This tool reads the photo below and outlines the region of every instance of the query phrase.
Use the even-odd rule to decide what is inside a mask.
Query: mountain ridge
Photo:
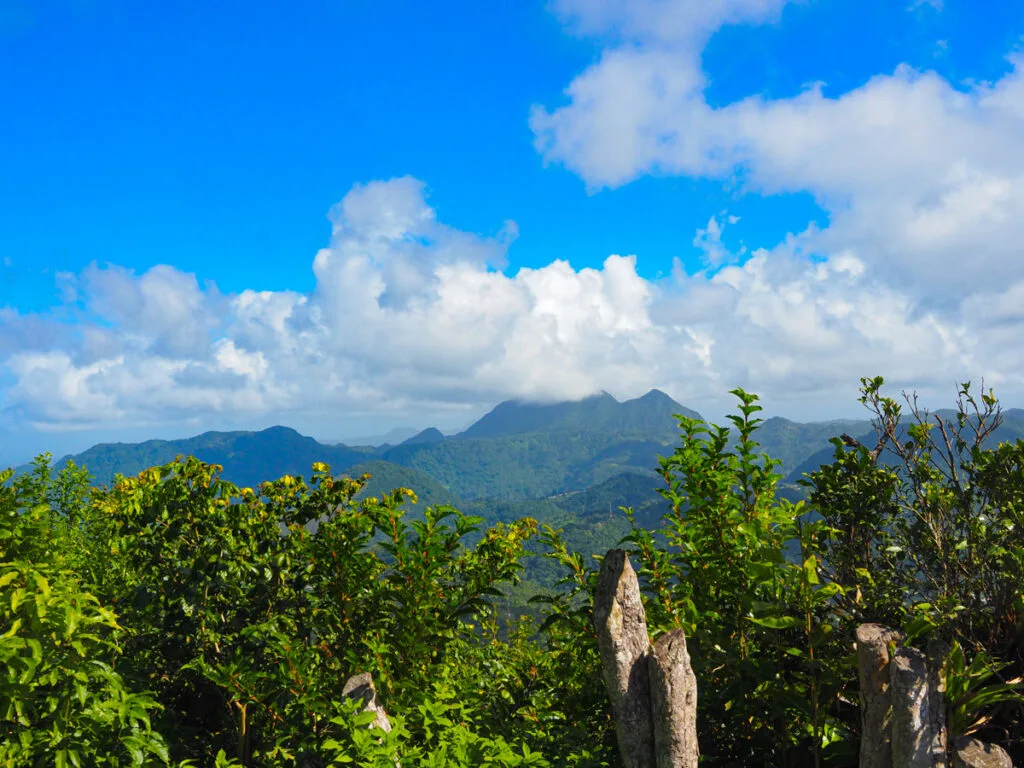
[[[652,428],[670,431],[676,430],[676,422],[670,418],[676,413],[699,419],[701,414],[680,404],[660,390],[653,389],[640,397],[620,402],[605,391],[579,400],[550,403],[536,403],[520,400],[504,400],[464,431],[452,437],[463,439],[504,436],[569,429],[639,429]],[[655,424],[659,417],[663,425]]]
[[[488,499],[523,500],[581,491],[627,474],[654,478],[659,456],[669,456],[680,442],[677,414],[698,419],[701,414],[685,407],[660,390],[652,389],[642,396],[621,402],[605,392],[576,401],[542,404],[511,400],[500,403],[462,432],[447,437],[433,426],[417,432],[397,445],[359,446],[322,443],[282,424],[259,431],[207,432],[181,440],[151,440],[138,443],[100,443],[76,455],[62,457],[58,466],[70,459],[87,467],[99,483],[108,485],[116,473],[132,476],[149,467],[170,462],[178,455],[189,455],[224,466],[223,478],[245,487],[286,474],[307,476],[314,461],[326,462],[337,475],[360,463],[373,462],[379,473],[394,477],[431,478],[445,492],[468,502]],[[845,419],[803,423],[769,416],[755,433],[762,452],[780,460],[785,482],[792,483],[833,458],[829,438],[848,433],[872,442],[871,421]],[[1013,439],[1024,434],[1024,409],[1008,409],[996,439]]]

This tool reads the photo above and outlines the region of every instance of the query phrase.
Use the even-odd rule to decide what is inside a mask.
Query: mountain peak
[[[276,436],[281,437],[287,436],[290,437],[306,438],[293,428],[281,425],[275,425],[258,431],[256,434],[272,437]]]
[[[677,426],[672,416],[679,412],[695,419],[700,415],[683,407],[662,391],[653,389],[642,397],[621,403],[605,390],[579,400],[554,403],[534,403],[512,400],[502,402],[457,437],[462,439],[469,438],[497,437],[535,432],[567,431],[586,431],[638,433],[652,430],[659,433],[675,433]]]
[[[674,433],[679,429],[673,416],[679,414],[695,419],[701,419],[700,414],[683,406],[661,390],[652,389],[642,396],[625,402],[621,406],[625,423],[634,429],[638,428],[643,431],[665,429]]]
[[[675,404],[675,401],[668,395],[659,389],[653,388],[637,400],[648,402],[670,402]]]
[[[403,441],[400,445],[409,445],[431,443],[441,442],[446,439],[443,433],[436,428],[430,427]]]

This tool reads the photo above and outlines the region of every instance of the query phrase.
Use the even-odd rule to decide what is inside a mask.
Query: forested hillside
[[[553,510],[581,518],[577,522],[586,527],[586,514],[630,505],[641,487],[649,500],[656,495],[651,484],[658,456],[670,451],[678,436],[677,414],[693,419],[700,416],[656,389],[641,397],[620,403],[606,393],[576,402],[541,405],[512,401],[501,403],[462,433],[448,437],[432,427],[422,430],[398,445],[364,446],[324,445],[289,428],[276,427],[258,432],[207,433],[185,440],[100,445],[57,462],[59,468],[69,460],[88,469],[98,483],[109,484],[116,474],[133,475],[148,467],[169,462],[179,455],[189,455],[224,467],[223,478],[244,487],[253,487],[265,478],[306,473],[314,461],[326,461],[337,474],[357,476],[368,470],[373,476],[366,494],[376,494],[389,485],[411,487],[429,503],[472,503],[474,511],[489,521],[503,520],[500,502],[517,501],[520,513],[548,523]],[[786,480],[785,493],[796,499],[801,493],[795,482],[803,472],[831,460],[828,439],[846,431],[859,435],[870,429],[869,421],[801,424],[773,417],[761,427],[761,440],[768,454],[781,460],[784,471],[797,466],[800,471]],[[595,540],[611,545],[613,539],[594,530]]]

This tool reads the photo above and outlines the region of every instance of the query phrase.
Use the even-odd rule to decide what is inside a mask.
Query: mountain
[[[65,457],[57,463],[61,466],[69,458],[89,469],[97,483],[106,485],[113,481],[115,474],[134,475],[149,467],[173,461],[178,455],[192,455],[204,462],[220,464],[224,467],[222,478],[244,487],[287,474],[309,476],[313,462],[327,462],[335,472],[374,457],[374,449],[324,445],[287,427],[276,426],[257,432],[210,432],[182,440],[152,440],[136,444],[116,443],[100,444],[72,457]]]
[[[422,509],[428,506],[451,505],[461,510],[466,503],[457,495],[451,492],[429,475],[413,468],[405,467],[381,460],[375,459],[347,467],[340,475],[351,478],[359,478],[364,472],[372,475],[355,499],[359,500],[372,496],[380,497],[400,487],[410,488],[417,493],[417,506]]]
[[[666,487],[664,481],[652,473],[639,473],[630,471],[618,474],[581,491],[573,491],[547,499],[564,511],[583,519],[612,518],[622,516],[618,507],[632,507],[637,520],[643,525],[652,525],[671,508],[668,502],[657,490]]]
[[[605,431],[625,433],[664,434],[677,434],[677,424],[672,415],[678,413],[694,418],[701,418],[698,413],[682,406],[660,391],[652,390],[644,396],[621,403],[605,391],[578,401],[547,404],[540,404],[509,400],[501,403],[466,430],[456,435],[455,439],[492,438],[542,432],[569,431]]]
[[[384,445],[396,445],[409,438],[417,434],[419,430],[412,427],[397,427],[382,435],[364,436],[351,437],[340,440],[334,441],[334,444],[343,444],[349,446],[369,446],[378,447]]]
[[[398,446],[381,448],[379,456],[389,462],[421,470],[466,500],[481,499],[521,500],[571,490],[580,490],[626,471],[650,473],[657,464],[657,457],[671,452],[671,447],[678,439],[678,424],[673,415],[679,413],[696,419],[700,416],[656,389],[641,397],[621,403],[606,393],[571,402],[544,404],[504,401],[464,431],[450,438],[428,430]]]
[[[153,440],[137,444],[101,444],[71,458],[91,471],[99,483],[108,484],[116,473],[131,475],[184,454],[224,466],[224,478],[245,487],[286,474],[309,476],[313,462],[324,461],[339,475],[369,472],[374,476],[365,492],[374,496],[398,486],[410,487],[420,495],[422,504],[451,504],[457,507],[489,509],[488,519],[498,519],[513,509],[535,509],[538,516],[562,515],[566,520],[598,519],[622,505],[650,511],[652,521],[662,480],[657,476],[658,457],[671,455],[680,442],[677,414],[699,419],[699,415],[660,391],[652,390],[643,396],[620,403],[606,392],[574,402],[544,404],[505,401],[463,431],[449,438],[433,427],[407,435],[401,444],[357,447],[322,444],[285,426],[255,432],[210,432],[184,440]],[[777,417],[766,419],[756,434],[761,451],[781,460],[785,480],[779,492],[794,499],[804,493],[794,482],[833,458],[829,438],[848,432],[870,445],[875,444],[870,422],[852,420],[803,424]],[[1024,409],[1010,409],[995,437],[1000,440],[1024,436]]]
[[[434,443],[444,441],[447,437],[436,428],[431,427],[420,432],[402,442],[401,445],[412,445]]]
[[[579,490],[623,471],[652,471],[657,453],[667,454],[672,452],[673,441],[666,435],[659,439],[639,440],[619,432],[587,430],[563,430],[559,431],[543,431],[488,438],[450,438],[441,442],[395,446],[383,452],[381,458],[394,463],[415,468],[427,473],[465,499],[495,498],[509,500],[541,497],[569,490]]]
[[[660,456],[670,455],[679,443],[677,413],[694,419],[701,417],[658,390],[621,403],[606,392],[574,402],[545,404],[505,401],[456,436],[446,437],[434,427],[407,436],[401,444],[357,447],[323,444],[283,426],[256,432],[210,432],[184,440],[98,445],[72,458],[79,464],[87,466],[99,483],[108,484],[118,472],[129,475],[186,454],[224,466],[224,478],[247,487],[286,474],[308,476],[312,463],[324,460],[337,474],[372,460],[375,477],[396,478],[393,484],[427,488],[426,477],[436,485],[430,498],[447,498],[446,494],[463,501],[521,501],[586,490],[623,477],[657,479],[654,473]],[[775,418],[766,420],[757,434],[765,452],[782,459],[787,472],[829,447],[828,437],[848,430],[858,434],[869,422],[802,424]],[[407,475],[417,481],[398,481]]]

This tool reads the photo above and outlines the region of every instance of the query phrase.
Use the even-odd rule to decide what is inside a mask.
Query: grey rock
[[[892,726],[892,768],[946,768],[948,761],[946,755],[944,729],[942,725],[944,714],[940,694],[936,694],[934,683],[938,673],[930,668],[928,657],[921,651],[911,648],[899,648],[890,663],[890,679],[893,711]]]
[[[954,744],[953,768],[1013,768],[1013,763],[1008,753],[999,746],[984,743],[977,739],[969,737],[962,737]]]
[[[903,633],[875,624],[863,624],[856,629],[857,656],[859,673],[862,732],[859,756],[859,768],[892,768],[892,704],[890,688],[890,645],[898,646],[904,638]]]
[[[655,755],[657,768],[697,768],[699,755],[696,724],[697,706],[697,684],[687,649],[685,637],[682,629],[674,629],[660,637],[654,645],[649,663],[651,689]]]
[[[637,577],[624,550],[610,550],[604,559],[599,573],[593,608],[593,620],[598,642],[604,678],[612,703],[620,755],[626,768],[655,768],[650,678],[648,664],[651,648]]]
[[[364,703],[363,710],[376,713],[375,720],[370,724],[371,728],[379,728],[386,732],[392,731],[392,726],[385,710],[378,699],[371,673],[362,673],[351,677],[347,680],[343,688],[342,694],[344,698],[359,699]]]

